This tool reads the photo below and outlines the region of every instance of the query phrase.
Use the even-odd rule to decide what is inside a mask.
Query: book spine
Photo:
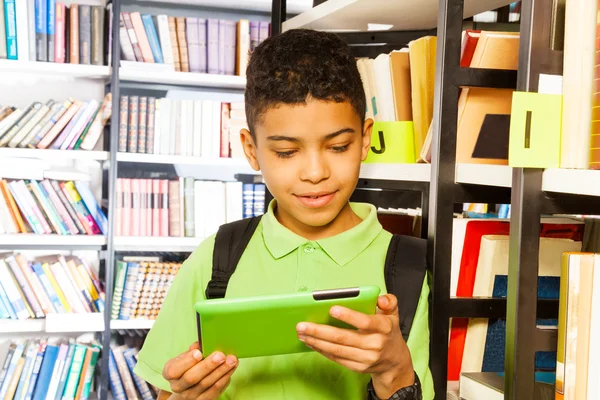
[[[31,118],[13,137],[8,144],[9,147],[14,148],[18,146],[22,141],[26,139],[31,131],[41,120],[49,111],[51,103],[51,100],[48,105],[41,105],[35,112]]]
[[[47,0],[47,54],[49,62],[55,62],[55,44],[56,34],[55,30],[56,28],[55,24],[56,20],[56,0]]]
[[[200,18],[197,25],[198,29],[198,34],[199,56],[199,68],[200,68],[199,72],[203,73],[207,73],[208,62],[207,61],[207,23],[206,19]]]
[[[154,153],[154,147],[156,124],[156,103],[157,101],[155,97],[148,97],[147,106],[147,112],[146,135],[146,142],[145,147],[146,153],[150,154]]]
[[[35,3],[36,34],[36,61],[48,61],[48,56],[47,52],[48,48],[47,25],[48,18],[47,5],[47,0],[36,0]]]
[[[72,99],[68,99],[62,105],[58,105],[56,109],[51,117],[35,136],[27,145],[30,148],[35,148],[39,145],[41,141],[45,139],[46,135],[50,134],[51,129],[58,124],[61,119],[71,106],[73,104]],[[58,130],[54,136],[54,137],[58,134]],[[50,144],[50,141],[47,141],[48,144],[46,146]],[[64,123],[68,122],[68,120]]]
[[[92,150],[96,145],[100,137],[103,132],[106,125],[111,117],[112,113],[112,94],[109,92],[105,97],[100,110],[97,114],[87,134],[84,139],[79,146],[81,149],[88,150]],[[76,150],[78,147],[76,144]]]
[[[176,17],[175,19],[177,39],[179,51],[179,57],[181,65],[181,72],[190,72],[189,66],[189,62],[187,42],[185,24],[185,17]]]
[[[127,397],[122,383],[112,349],[109,349],[109,381],[111,392],[113,396],[114,400],[132,400]]]
[[[79,53],[79,63],[88,65],[91,64],[91,6],[87,5],[79,5],[79,44],[80,48]]]
[[[9,368],[16,349],[16,344],[17,343],[13,342],[9,345],[5,360],[1,370],[0,371],[0,388],[1,388],[6,378],[8,372],[8,368]]]
[[[10,142],[35,114],[40,107],[41,107],[41,103],[37,102],[33,102],[23,113],[23,114],[9,130],[4,134],[0,140],[0,147],[4,147]]]
[[[171,45],[173,60],[175,71],[182,71],[180,59],[178,37],[176,27],[175,17],[169,16],[168,18],[167,16],[169,33]]]
[[[40,263],[33,263],[32,268],[39,279],[45,291],[53,306],[58,313],[62,313],[69,312],[61,301],[59,294],[60,293],[61,297],[63,295],[56,283],[56,287],[52,280],[54,279],[53,276],[49,277],[46,272],[50,273],[49,269],[45,269]]]
[[[116,364],[124,386],[125,392],[127,396],[127,400],[139,400],[135,386],[130,374],[129,373],[127,365],[123,357],[121,347],[116,347],[112,349]]]
[[[18,400],[24,399],[26,394],[31,376],[33,372],[33,369],[39,345],[38,341],[30,341],[27,348],[27,354],[24,353],[25,358],[25,362],[24,366],[15,395],[13,399]]]
[[[115,208],[114,231],[114,236],[118,237],[122,236],[122,229],[121,229],[123,221],[122,222],[123,214],[123,178],[116,178],[115,199]]]
[[[54,141],[50,147],[54,149],[60,149],[64,142],[66,142],[68,138],[75,134],[76,128],[81,122],[83,117],[85,116],[90,103],[89,101],[85,101],[77,111],[77,112],[67,125],[60,133]]]
[[[224,73],[227,75],[235,75],[236,69],[236,47],[237,35],[236,22],[227,20],[225,23],[224,52],[225,50],[224,61]]]
[[[122,204],[121,227],[121,231],[123,236],[131,236],[132,231],[130,222],[132,219],[132,186],[131,179],[122,179]]]
[[[95,220],[87,209],[79,193],[75,187],[75,184],[71,181],[65,183],[61,182],[60,185],[62,189],[66,192],[65,195],[68,195],[74,206],[78,214],[81,214],[83,220],[85,220],[93,235],[94,234],[101,234],[101,230]]]
[[[225,69],[226,51],[225,47],[226,41],[226,33],[225,35],[226,27],[226,21],[221,19],[222,20],[218,20],[218,74],[225,74]]]
[[[66,210],[69,216],[75,225],[77,229],[80,234],[86,234],[87,232],[84,225],[78,217],[76,212],[71,203],[68,199],[57,181],[48,181],[52,187],[53,191],[58,197],[60,201]]]
[[[54,62],[59,63],[65,63],[65,38],[66,20],[65,16],[66,8],[64,3],[56,3],[56,26],[54,54]]]
[[[93,301],[98,312],[104,312],[104,302],[99,293],[91,278],[87,272],[83,264],[79,264],[77,267],[77,271],[83,283],[90,295]]]
[[[72,64],[80,64],[80,23],[79,21],[80,17],[79,8],[80,6],[76,4],[71,4],[70,8],[69,19],[69,49],[70,47],[69,56],[69,62]]]
[[[0,59],[8,59],[7,44],[6,29],[5,6],[4,1],[1,1],[0,4]]]
[[[40,142],[35,146],[40,149],[45,149],[51,145],[54,146],[58,140],[56,136],[65,138],[72,126],[76,121],[80,112],[81,112],[85,105],[78,101],[74,101],[55,124],[50,129]],[[60,146],[61,142],[58,146]]]
[[[116,264],[117,268],[115,276],[115,285],[113,299],[113,304],[111,310],[111,319],[115,320],[119,318],[122,298],[124,287],[125,278],[127,273],[127,263],[122,261],[117,261]]]
[[[44,318],[44,313],[38,300],[34,293],[32,288],[17,261],[14,256],[10,256],[5,259],[5,261],[13,275],[14,279],[18,284],[27,301],[31,307],[33,311],[35,318]]]
[[[120,20],[119,31],[119,35],[121,51],[121,58],[125,57],[125,60],[135,62],[136,58],[132,44],[132,43],[129,37],[128,31],[124,23],[123,17],[121,14]]]
[[[140,212],[141,206],[141,202],[140,198],[141,196],[140,179],[131,179],[131,210],[130,208],[131,223],[130,232],[131,236],[140,236],[140,222],[141,216]]]
[[[35,57],[30,59],[30,40],[29,35],[27,2],[22,0],[20,1],[15,1],[16,30],[17,42],[17,59],[23,61],[35,61]],[[1,22],[0,25],[4,25]]]
[[[108,221],[106,216],[100,207],[95,198],[87,183],[81,182],[75,182],[74,184],[77,191],[82,199],[85,206],[93,219],[100,228],[102,234],[106,235],[108,230]],[[67,183],[67,187],[68,185],[71,183]]]
[[[123,356],[127,364],[130,374],[133,378],[135,384],[143,400],[153,400],[153,397],[147,382],[139,377],[134,373],[134,369],[136,365],[136,361],[134,357],[132,349],[128,349],[123,352]]]
[[[35,139],[39,133],[46,125],[50,121],[52,117],[61,105],[57,103],[52,103],[52,101],[49,101],[50,108],[41,119],[30,131],[23,140],[18,143],[18,148],[25,148],[29,146]]]
[[[41,227],[41,232],[48,234],[53,232],[45,217],[34,198],[34,197],[28,186],[26,185],[24,181],[19,181],[14,183],[16,183],[16,187],[20,195],[24,202],[28,204],[29,209],[32,211]]]
[[[229,103],[221,103],[221,130],[220,153],[220,157],[225,158],[230,158],[230,146],[229,142],[230,140],[229,136],[230,122],[230,107]]]
[[[16,203],[18,210],[18,214],[22,214],[32,231],[36,234],[40,234],[45,233],[43,229],[30,208],[28,204],[25,200],[21,198],[16,182],[8,183],[8,188],[12,197]]]
[[[36,386],[43,361],[45,353],[47,346],[47,342],[44,340],[42,340],[39,347],[34,363],[33,370],[32,374],[25,397],[25,400],[30,400],[33,398],[34,390]]]
[[[147,121],[147,110],[148,98],[145,96],[140,96],[139,99],[138,123],[137,144],[137,153],[146,153],[146,134],[147,129],[146,125]]]
[[[72,149],[77,141],[84,133],[94,117],[98,111],[100,106],[96,100],[91,100],[88,104],[70,133],[66,138],[60,147],[61,150],[68,150]],[[58,139],[55,144],[58,143]]]
[[[132,22],[130,13],[126,12],[122,12],[121,17],[127,30],[128,35],[132,46],[136,61],[143,62],[144,60],[138,39],[137,35]]]
[[[169,180],[161,180],[159,188],[158,207],[159,211],[160,223],[159,236],[165,237],[169,236],[170,225],[169,202]]]
[[[92,352],[87,372],[83,378],[83,388],[80,395],[79,400],[86,400],[89,398],[93,380],[94,374],[98,359],[100,351],[98,348],[88,349],[88,352]]]
[[[128,138],[127,139],[128,131],[128,121],[129,97],[123,94],[120,98],[120,102],[119,113],[120,111],[119,120],[119,137],[118,152],[126,152],[127,148]]]
[[[100,6],[92,6],[91,9],[91,64],[96,65],[104,65],[104,23],[104,9]]]
[[[54,400],[61,400],[63,394],[67,379],[74,356],[75,344],[71,342],[68,347],[67,354],[66,354],[64,367],[60,375],[58,386]]]
[[[18,319],[27,319],[31,317],[28,311],[24,300],[19,293],[17,285],[12,278],[7,265],[4,260],[0,260],[0,281],[12,308]]]
[[[146,33],[141,17],[140,12],[132,12],[128,15],[130,15],[131,22],[136,35],[144,62],[151,63],[155,62]]]
[[[128,138],[128,142],[127,151],[131,153],[137,153],[137,146],[138,142],[137,138],[138,134],[139,110],[139,96],[130,96],[129,101],[129,117]]]
[[[40,185],[40,189],[42,193],[48,200],[59,219],[67,235],[68,234],[76,234],[79,232],[75,224],[64,206],[55,192],[48,180],[43,180]]]
[[[47,200],[43,195],[40,190],[39,186],[36,181],[31,180],[27,186],[33,196],[32,197],[37,200],[43,211],[46,218],[49,222],[53,230],[58,234],[64,235],[67,233],[62,226],[57,214],[55,214]]]
[[[15,0],[4,0],[5,14],[6,34],[6,38],[7,58],[10,60],[18,60],[17,28],[16,23],[16,13]]]
[[[174,65],[173,51],[169,29],[169,24],[167,15],[158,15],[156,18],[157,25],[160,42],[164,63],[171,65]]]
[[[83,292],[80,288],[77,280],[75,276],[73,276],[72,271],[62,255],[59,259],[59,263],[63,272],[67,279],[72,293],[79,301],[79,302],[83,307],[83,311],[88,313],[92,312],[94,307],[92,306]]]
[[[194,177],[186,177],[184,180],[184,197],[185,201],[184,216],[185,237],[195,237],[195,212],[194,208],[195,200]]]
[[[260,30],[258,21],[250,21],[250,52],[253,52],[260,42],[259,37],[259,32]]]
[[[67,303],[74,313],[85,313],[86,309],[78,296],[76,291],[68,277],[60,262],[51,263],[48,267],[54,277],[55,281],[62,292],[64,298],[60,298],[66,308],[65,302]]]
[[[31,265],[26,261],[22,255],[17,255],[16,259],[22,271],[34,292],[40,303],[42,310],[45,315],[56,311],[42,284],[37,275],[34,271]]]
[[[194,17],[186,17],[186,37],[188,46],[188,50],[189,66],[190,72],[201,72],[200,59],[200,53],[199,34],[198,29],[199,19]]]
[[[155,62],[163,64],[164,61],[158,37],[154,23],[151,15],[147,14],[142,16],[142,20],[148,39],[150,48]]]
[[[0,285],[0,302],[3,306],[7,315],[5,318],[9,318],[15,320],[19,319],[18,318],[12,305],[2,285]],[[3,378],[1,374],[0,373],[0,381],[1,383]]]
[[[207,19],[207,40],[206,38],[207,46],[207,72],[210,74],[219,74],[219,21],[215,19]]]
[[[86,346],[79,344],[75,344],[74,354],[70,369],[69,374],[67,378],[63,395],[61,399],[67,400],[71,400],[75,399],[76,391],[87,350]]]
[[[146,236],[151,236],[152,234],[153,221],[152,218],[152,199],[153,201],[152,194],[152,179],[146,179],[146,194],[145,192],[146,198],[146,213],[145,218],[147,222],[146,225]]]

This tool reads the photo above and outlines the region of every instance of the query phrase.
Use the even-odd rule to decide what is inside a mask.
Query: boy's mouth
[[[313,208],[318,208],[323,207],[327,205],[332,201],[335,196],[336,192],[317,192],[315,193],[306,193],[294,196],[300,201],[300,203],[306,207]]]

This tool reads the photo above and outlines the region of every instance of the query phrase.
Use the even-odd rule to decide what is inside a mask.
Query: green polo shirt
[[[292,232],[280,224],[274,216],[272,202],[247,247],[228,285],[227,298],[368,285],[378,285],[385,294],[384,263],[391,234],[383,229],[377,219],[375,207],[369,204],[351,203],[352,210],[364,221],[353,228],[335,236],[315,241],[308,240]],[[241,359],[228,388],[221,398],[241,400],[250,399],[364,399],[370,375],[353,372],[314,352],[298,354]],[[188,350],[189,345],[197,340],[194,303],[205,299],[204,291],[211,277],[214,235],[204,241],[183,264],[166,298],[161,311],[139,354],[139,361],[134,372],[158,388],[170,391],[169,383],[161,376],[164,365],[168,360]],[[433,399],[433,381],[429,370],[428,285],[423,281],[420,299],[408,341],[414,368],[422,383],[424,399]]]

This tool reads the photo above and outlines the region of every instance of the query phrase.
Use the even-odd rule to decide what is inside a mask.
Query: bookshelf
[[[189,237],[137,237],[128,236],[124,237],[114,237],[114,250],[122,252],[146,252],[150,251],[155,252],[192,252],[201,242],[203,238]]]
[[[33,234],[3,234],[1,237],[0,248],[9,249],[34,249],[38,248],[55,249],[70,249],[74,248],[83,249],[93,249],[98,250],[107,244],[107,237],[100,235],[75,235],[65,236],[54,234],[41,235]]]
[[[186,165],[216,167],[236,167],[241,171],[246,170],[251,170],[246,159],[224,158],[207,158],[187,156],[146,154],[134,153],[127,153],[121,152],[117,154],[117,161],[122,162],[154,164]]]
[[[89,314],[50,314],[44,319],[16,320],[5,320],[0,326],[0,335],[7,334],[34,333],[47,334],[70,333],[77,333],[100,332],[104,331],[104,326],[103,315],[99,313],[91,313]]]
[[[109,327],[113,330],[137,330],[135,329],[143,330],[147,330],[151,329],[154,324],[155,320],[112,320]]]
[[[104,151],[65,150],[41,149],[17,148],[0,148],[0,158],[20,158],[46,160],[62,159],[73,160],[85,160],[104,161],[108,160],[108,152]]]
[[[120,80],[124,82],[149,83],[155,84],[183,86],[195,88],[214,88],[225,89],[244,90],[246,82],[245,77],[197,73],[169,71],[165,72],[161,71],[146,71],[142,69],[126,68],[119,68],[119,74]]]
[[[6,60],[0,59],[0,71],[7,73],[17,73],[27,75],[34,75],[37,77],[46,77],[56,79],[81,79],[104,80],[109,80],[111,68],[106,66],[71,64],[65,64],[45,62]]]

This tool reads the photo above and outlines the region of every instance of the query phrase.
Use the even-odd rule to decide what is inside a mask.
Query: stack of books
[[[0,147],[25,148],[72,150],[82,149],[91,151],[95,147],[111,115],[112,107],[111,95],[109,92],[101,103],[96,100],[77,100],[70,98],[61,103],[51,99],[45,103],[38,101],[34,102],[24,109],[11,106],[0,106]]]
[[[108,222],[106,216],[98,204],[87,183],[78,181],[72,181],[62,182],[46,179],[42,181],[30,180],[7,181],[0,179],[0,233],[25,233],[70,235],[85,234],[90,235],[107,234]]]
[[[134,374],[133,371],[137,363],[138,349],[134,347],[130,347],[126,345],[120,346],[112,343],[109,356],[109,384],[114,400],[152,400],[157,398],[159,390]]]
[[[244,103],[224,103],[208,100],[178,100],[131,95],[120,98],[119,152],[188,156],[208,158],[243,158],[243,151],[239,138],[240,129],[246,128]]]
[[[0,387],[0,396],[6,399],[32,399],[36,400],[61,398],[76,399],[88,399],[92,390],[96,367],[102,346],[95,340],[87,343],[69,338],[16,340],[11,343],[6,357],[4,361],[4,367],[0,375],[4,377]]]
[[[228,182],[196,180],[192,177],[182,177],[177,180],[137,179],[121,178],[117,179],[117,194],[115,222],[115,236],[151,236],[194,237],[203,238],[217,232],[220,225],[247,217],[263,215],[265,207],[265,184],[243,184],[239,182]]]
[[[55,0],[6,0],[4,6],[0,8],[0,32],[5,33],[0,35],[0,59],[7,58],[11,60],[30,61],[40,61],[62,63],[100,65],[106,65],[110,51],[105,50],[105,37],[110,38],[111,22],[106,7],[74,4],[67,5]],[[109,38],[109,48],[111,42]]]
[[[244,20],[236,21],[209,18],[181,17],[162,15],[154,16],[137,12],[122,12],[120,17],[120,40],[122,59],[127,62],[137,62],[163,64],[175,71],[230,75],[244,75],[250,52],[270,35],[270,23]],[[123,66],[130,65],[122,62]]]
[[[157,317],[169,289],[182,264],[175,262],[164,262],[161,257],[125,257],[116,263],[115,287],[111,315],[112,320],[125,320],[136,319],[153,320]]]
[[[103,287],[91,265],[84,258],[60,255],[39,257],[29,262],[23,254],[5,255],[0,258],[0,319],[16,319],[43,318],[47,315],[53,313],[82,313],[103,312],[105,297]]]

